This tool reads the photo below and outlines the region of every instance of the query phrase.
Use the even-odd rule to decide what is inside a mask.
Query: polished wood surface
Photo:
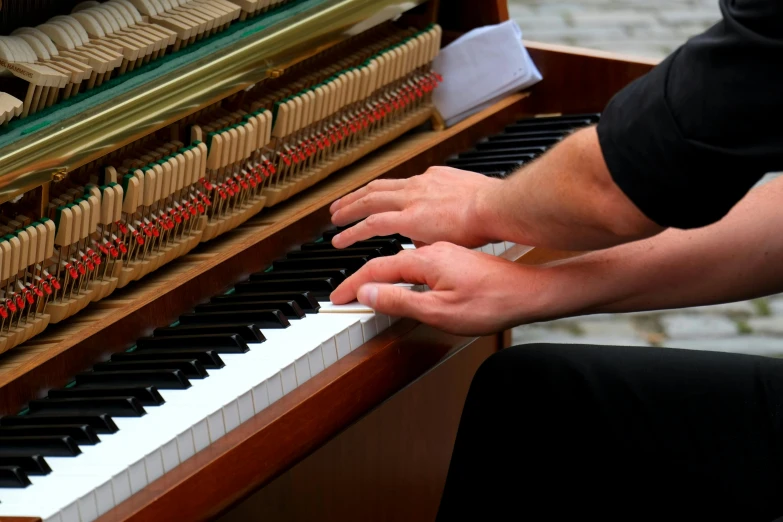
[[[315,520],[322,522],[343,522],[347,520],[382,522],[432,522],[437,512],[466,395],[473,376],[482,362],[498,349],[494,337],[484,337],[448,354],[436,367],[377,407],[319,449],[222,517],[219,522],[275,521],[288,522]]]

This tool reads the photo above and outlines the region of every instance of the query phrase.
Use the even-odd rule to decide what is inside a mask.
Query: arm
[[[725,19],[704,34],[693,38],[645,76],[634,81],[609,102],[596,129],[581,130],[505,182],[482,180],[477,176],[439,167],[409,180],[382,181],[348,196],[332,205],[334,224],[345,225],[370,217],[334,240],[335,247],[344,247],[364,238],[398,232],[425,243],[445,241],[471,247],[490,241],[503,240],[574,250],[603,248],[653,235],[665,228],[694,229],[719,221],[764,173],[783,169],[783,98],[779,94],[783,80],[783,69],[777,65],[783,48],[779,27],[783,20],[783,3],[771,0],[723,0],[721,5]]]
[[[754,190],[718,224],[691,231],[669,230],[653,238],[542,266],[524,266],[444,243],[373,261],[351,277],[333,293],[332,300],[339,305],[357,298],[363,303],[387,315],[411,317],[453,333],[475,335],[490,333],[521,324],[570,316],[607,312],[625,312],[710,304],[750,298],[783,291],[783,271],[779,269],[783,254],[783,204],[783,182],[783,178]],[[389,285],[401,281],[427,284],[432,291],[418,293]]]

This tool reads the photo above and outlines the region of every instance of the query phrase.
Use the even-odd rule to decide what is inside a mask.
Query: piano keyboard
[[[446,165],[450,167],[476,172],[492,177],[503,178],[535,159],[572,132],[579,128],[595,124],[600,119],[600,114],[593,113],[531,118],[524,119],[506,127],[502,133],[482,139],[474,148],[448,159]]]
[[[328,296],[344,279],[373,258],[415,248],[405,237],[393,236],[363,241],[344,251],[333,248],[330,241],[338,229],[273,263],[269,270],[253,274],[226,294],[215,296],[170,326],[156,329],[151,337],[139,339],[132,349],[112,355],[110,359],[79,375],[66,388],[51,390],[46,398],[32,401],[21,414],[0,418],[0,516],[36,516],[48,522],[91,522],[180,464],[388,328],[396,320],[356,303],[338,306],[329,303]],[[498,244],[485,247],[487,253],[501,254],[510,244]]]

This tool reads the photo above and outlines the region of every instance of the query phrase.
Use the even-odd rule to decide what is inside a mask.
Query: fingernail
[[[357,294],[357,299],[360,303],[370,307],[374,309],[377,303],[378,293],[378,287],[375,285],[363,285],[359,290]]]
[[[333,244],[336,242],[338,242],[341,236],[341,234],[338,234],[334,236],[332,240]]]
[[[334,211],[334,210],[338,205],[340,201],[340,199],[336,200],[335,200],[330,207],[330,210]]]

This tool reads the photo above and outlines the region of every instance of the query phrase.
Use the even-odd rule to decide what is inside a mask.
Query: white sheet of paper
[[[542,77],[522,43],[522,31],[514,21],[508,21],[497,25],[482,27],[467,33],[444,48],[434,62],[433,69],[444,77],[444,82],[435,90],[434,103],[448,125],[452,125],[476,112],[493,101],[537,83]]]

